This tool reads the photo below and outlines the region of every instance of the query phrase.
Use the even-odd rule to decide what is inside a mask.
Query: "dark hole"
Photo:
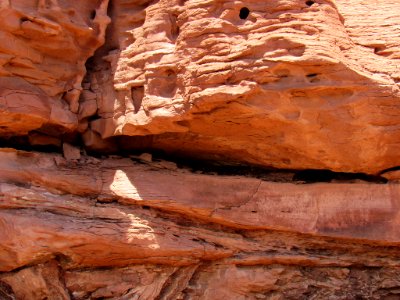
[[[97,114],[92,116],[91,116],[87,118],[88,122],[90,122],[100,119],[100,118]]]
[[[240,19],[247,19],[248,15],[249,17],[250,10],[246,7],[244,7],[240,9],[240,11],[239,15]]]
[[[313,6],[311,5],[315,4],[315,2],[310,0],[311,1],[306,1],[306,5],[309,6]]]
[[[173,236],[177,237],[181,237],[179,235],[175,234],[173,234]]]
[[[142,206],[142,209],[149,210],[150,208],[150,206]]]
[[[257,213],[257,211],[252,210],[251,212],[253,213]]]
[[[334,179],[334,172],[333,172],[329,170],[301,170],[303,171],[298,171],[293,177],[294,182],[295,181],[304,181],[308,183],[319,182],[329,182]]]
[[[310,73],[312,74],[307,74],[306,77],[311,78],[318,76],[318,74],[316,73]]]
[[[95,19],[96,15],[96,10],[92,10],[90,16],[90,17],[92,20]]]
[[[350,181],[358,179],[369,182],[380,183],[386,183],[387,181],[386,179],[379,176],[369,175],[361,173],[351,173],[335,172],[328,170],[318,170],[310,169],[308,170],[303,170],[296,172],[293,177],[293,181],[302,181],[306,183],[326,182],[330,182],[333,180],[346,181]]]

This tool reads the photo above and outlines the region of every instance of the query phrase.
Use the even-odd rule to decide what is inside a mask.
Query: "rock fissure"
[[[400,42],[397,25],[400,21],[398,1],[327,0],[323,1],[288,0],[235,2],[230,0],[202,1],[163,0],[155,1],[110,0],[48,1],[9,0],[0,3],[0,38],[7,42],[0,46],[0,299],[72,299],[358,299],[398,299],[400,287],[400,237],[398,229],[400,222],[400,169],[398,160],[399,82],[398,65]]]

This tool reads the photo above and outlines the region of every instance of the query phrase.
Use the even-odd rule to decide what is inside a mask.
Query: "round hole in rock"
[[[311,1],[306,1],[306,5],[310,7],[311,6],[316,3],[314,2],[316,1],[313,1],[309,0]]]
[[[247,7],[244,7],[240,9],[240,11],[239,15],[240,19],[247,19],[248,15],[249,17],[250,11]]]

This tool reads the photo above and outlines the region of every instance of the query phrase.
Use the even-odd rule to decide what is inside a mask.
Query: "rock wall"
[[[337,0],[216,1],[202,0],[90,0],[75,1],[53,0],[0,0],[0,168],[0,299],[262,299],[400,299],[400,198],[398,150],[399,126],[400,74],[398,64],[400,46],[398,1]]]
[[[116,135],[150,136],[145,146],[177,154],[219,160],[230,160],[283,169],[331,169],[337,171],[375,173],[397,166],[399,110],[395,103],[399,100],[398,36],[399,8],[398,1],[360,1],[306,1],[300,0],[282,1],[165,1],[154,2],[114,1],[111,17],[117,21],[111,25],[106,44],[95,56],[97,70],[89,75],[90,89],[96,93],[98,108],[96,119],[90,122],[90,129],[105,139]],[[121,147],[130,149],[143,146],[136,142],[121,138]],[[245,20],[240,18],[240,8],[248,8],[249,14]],[[88,138],[88,147],[94,142]],[[90,102],[95,95],[89,94]]]

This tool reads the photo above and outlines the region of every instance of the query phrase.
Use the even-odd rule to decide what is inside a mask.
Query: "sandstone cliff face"
[[[117,0],[75,1],[53,0],[0,0],[0,147],[0,299],[396,299],[400,298],[400,193],[398,163],[399,113],[400,3],[396,1],[342,0],[215,1],[201,0]],[[176,162],[156,158],[159,154]]]
[[[396,185],[325,183],[306,185],[265,181],[247,177],[194,174],[188,170],[174,168],[173,164],[164,162],[136,163],[130,159],[116,158],[101,160],[83,156],[80,161],[67,161],[61,155],[31,153],[4,148],[0,153],[1,180],[0,193],[1,246],[0,251],[0,293],[4,299],[167,299],[213,299],[224,297],[231,299],[380,299],[391,296],[397,298],[400,283],[399,212],[400,187]]]
[[[111,16],[116,22],[111,25],[105,46],[95,57],[98,70],[89,75],[90,88],[97,94],[97,119],[90,122],[90,129],[105,138],[117,135],[149,136],[146,146],[174,153],[198,157],[231,160],[288,169],[331,169],[337,171],[375,173],[397,165],[399,112],[395,103],[399,100],[398,37],[399,3],[395,1],[370,4],[370,1],[313,1],[292,0],[288,1],[182,1],[134,2],[114,2]],[[249,15],[245,20],[240,18],[240,8],[248,7]],[[133,147],[138,143],[134,139],[131,143],[122,141],[122,146]]]
[[[105,29],[110,20],[107,14],[108,1],[59,1],[55,0],[23,1],[15,1],[3,0],[0,6],[0,34],[2,41],[0,52],[0,134],[5,135],[21,135],[26,134],[33,130],[42,129],[46,132],[46,127],[54,128],[58,130],[49,130],[51,134],[73,131],[77,129],[78,123],[77,113],[79,108],[79,98],[82,88],[81,83],[86,72],[85,67],[86,61],[104,41]]]

